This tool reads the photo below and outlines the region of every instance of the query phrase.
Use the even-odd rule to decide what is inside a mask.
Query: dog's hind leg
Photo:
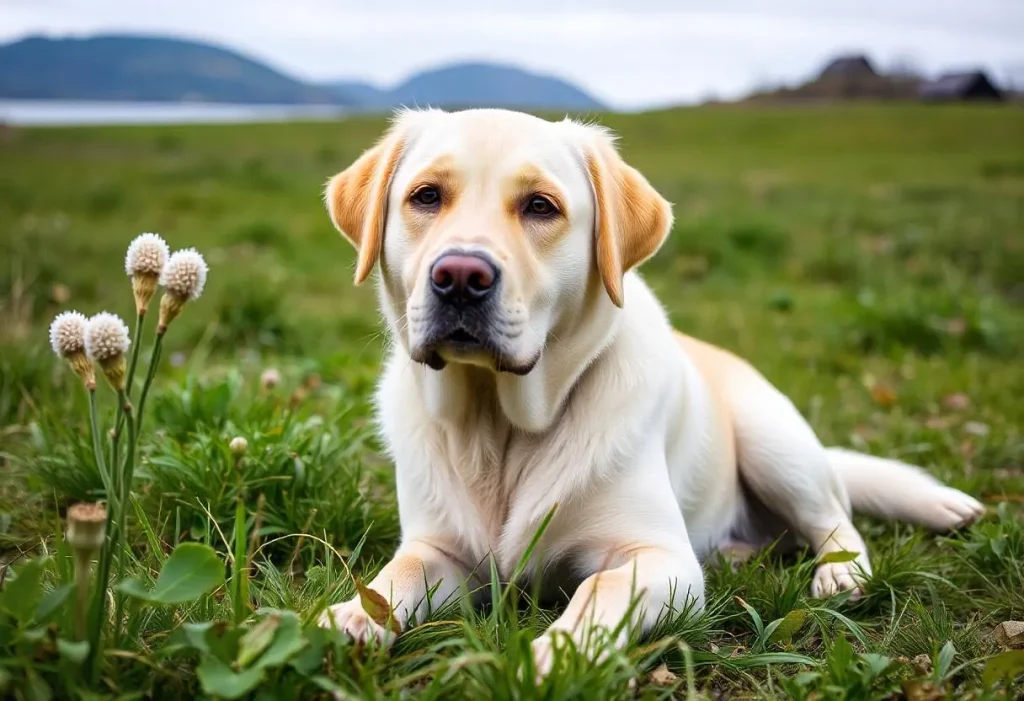
[[[812,584],[812,595],[828,596],[844,590],[854,590],[855,597],[860,595],[860,585],[870,574],[870,565],[865,543],[851,521],[851,506],[847,491],[825,449],[792,402],[747,364],[735,358],[725,375],[724,394],[733,418],[739,469],[744,483],[762,504],[783,522],[797,538],[810,546],[819,558],[838,552],[854,552],[855,558],[835,557],[818,564]],[[763,534],[773,538],[779,534]]]
[[[840,448],[828,448],[826,452],[833,468],[839,475],[848,493],[855,512],[862,512],[882,519],[903,521],[923,526],[936,531],[949,531],[971,523],[984,513],[984,506],[974,498],[956,489],[946,486],[919,468],[896,460],[880,458]]]

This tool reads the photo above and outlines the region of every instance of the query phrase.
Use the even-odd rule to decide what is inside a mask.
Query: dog
[[[361,284],[378,268],[378,299],[391,341],[374,400],[379,428],[395,468],[402,541],[394,557],[367,586],[389,601],[399,631],[459,593],[488,581],[492,560],[500,576],[508,578],[545,525],[524,571],[527,577],[577,585],[562,615],[532,643],[538,676],[550,672],[556,636],[570,636],[579,650],[595,654],[599,631],[615,631],[603,645],[624,646],[630,634],[647,632],[664,612],[704,606],[703,564],[714,552],[738,547],[762,548],[787,535],[816,554],[811,595],[860,594],[872,570],[864,541],[850,519],[854,511],[946,531],[966,525],[984,513],[982,504],[910,464],[823,446],[791,401],[743,359],[677,331],[636,269],[659,249],[673,226],[672,206],[620,155],[614,135],[607,128],[570,119],[551,121],[511,110],[399,111],[381,139],[327,183],[324,198],[331,221],[356,249],[355,284]],[[326,609],[319,620],[361,641],[391,643],[396,633],[372,619],[356,598]]]

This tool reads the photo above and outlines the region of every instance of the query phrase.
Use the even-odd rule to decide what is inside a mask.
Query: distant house
[[[819,79],[823,79],[839,77],[850,79],[872,78],[878,75],[868,58],[863,55],[847,55],[837,57],[830,61],[821,72]]]
[[[1003,92],[991,82],[983,71],[966,72],[945,74],[934,80],[924,82],[920,87],[918,94],[921,99],[928,101],[1002,101],[1004,97]]]

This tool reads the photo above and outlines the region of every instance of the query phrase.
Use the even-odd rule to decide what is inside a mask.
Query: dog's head
[[[521,375],[529,373],[558,329],[571,326],[596,294],[607,309],[624,304],[623,275],[658,250],[672,226],[671,208],[641,174],[622,160],[607,129],[571,121],[551,122],[526,114],[499,110],[471,110],[452,113],[428,110],[401,112],[382,139],[327,184],[325,198],[332,221],[357,250],[356,283],[362,283],[380,261],[382,305],[395,335],[413,359],[439,370],[449,363],[464,363]]]

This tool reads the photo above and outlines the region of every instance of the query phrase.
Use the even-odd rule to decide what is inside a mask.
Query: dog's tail
[[[880,458],[841,448],[827,448],[829,459],[845,486],[854,511],[861,512],[884,519],[904,521],[939,531],[948,531],[972,522],[984,513],[984,506],[974,498],[958,490],[946,486],[920,468],[896,460]]]

